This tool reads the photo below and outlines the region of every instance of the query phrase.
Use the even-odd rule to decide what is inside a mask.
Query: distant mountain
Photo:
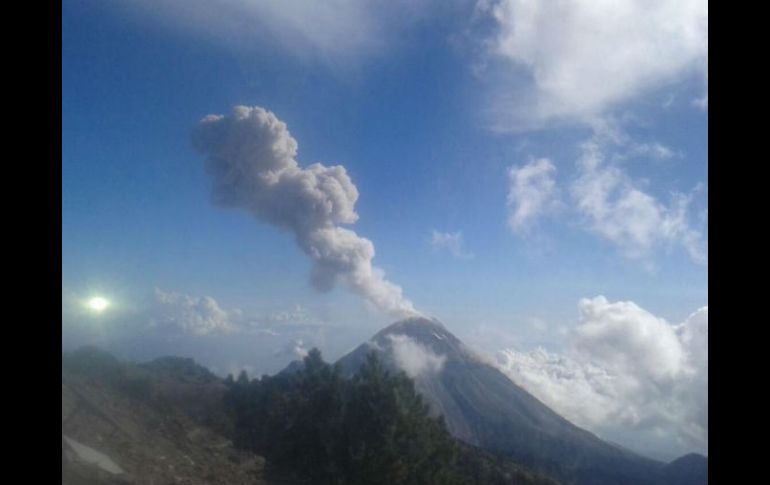
[[[515,461],[553,475],[566,484],[585,485],[707,485],[707,476],[702,473],[703,468],[690,457],[681,463],[674,462],[668,465],[642,456],[602,440],[595,435],[570,423],[511,380],[500,371],[477,356],[439,322],[423,318],[413,318],[394,323],[338,361],[344,373],[349,376],[357,372],[369,352],[376,351],[392,371],[408,370],[415,382],[416,387],[436,413],[444,416],[448,428],[453,435],[468,443],[508,457]]]
[[[171,356],[165,357],[161,357],[147,363],[140,364],[140,366],[158,375],[163,375],[180,381],[189,382],[210,383],[222,380],[206,368],[197,363],[191,358],[187,358]]]
[[[90,347],[62,354],[62,485],[140,485],[153,484],[222,485],[262,485],[266,483],[261,476],[264,466],[264,458],[235,447],[226,432],[223,396],[225,386],[218,378],[189,359],[165,358],[145,364],[132,364],[119,361],[106,352]]]
[[[702,455],[694,454],[688,454],[674,460],[662,468],[660,475],[660,483],[668,485],[699,485],[708,483],[708,458]]]
[[[424,484],[423,476],[439,471],[446,475],[430,482],[447,485],[563,485],[520,465],[454,439],[428,416],[419,398],[410,401],[405,395],[416,396],[409,381],[380,373],[379,391],[390,389],[393,393],[357,393],[358,398],[347,402],[348,416],[356,416],[356,426],[344,426],[324,413],[326,399],[306,399],[311,395],[323,395],[324,381],[316,374],[303,375],[304,362],[291,367],[281,378],[223,380],[188,358],[165,357],[146,363],[123,362],[92,346],[62,354],[62,485],[135,485],[154,484],[223,485],[378,484]],[[371,479],[346,481],[340,466],[361,460],[363,450],[370,450]],[[265,440],[271,459],[249,447],[243,440],[260,435],[260,430],[278,433],[282,439]],[[351,441],[337,447],[335,428],[359,431],[367,446],[350,449]],[[335,377],[343,386],[333,389],[336,402],[351,398],[354,381]],[[325,456],[308,466],[308,457],[319,451],[337,450],[335,465]],[[321,481],[310,479],[314,470],[328,470],[333,479]],[[307,424],[327,430],[308,441]],[[260,389],[269,389],[273,399],[261,399]],[[376,409],[397,412],[379,415],[367,406],[373,404]],[[388,471],[398,479],[390,480],[378,472]],[[423,453],[430,459],[407,460]],[[298,476],[284,474],[288,468]],[[400,387],[387,387],[400,380]],[[294,447],[304,444],[301,453]],[[397,445],[399,453],[388,447]],[[375,400],[360,399],[368,395]]]
[[[296,360],[291,362],[281,371],[276,376],[285,376],[289,375],[294,374],[298,372],[304,368],[304,364],[302,360]]]

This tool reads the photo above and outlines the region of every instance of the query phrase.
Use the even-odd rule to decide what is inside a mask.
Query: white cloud
[[[613,396],[601,391],[609,387],[615,378],[603,369],[594,365],[580,363],[560,354],[551,353],[541,348],[527,352],[522,352],[511,349],[500,351],[497,355],[498,366],[518,384],[522,386],[566,418],[579,426],[591,428],[599,425],[607,418],[608,410],[618,407]]]
[[[317,163],[302,169],[295,159],[298,145],[283,122],[272,113],[260,107],[235,106],[229,116],[209,115],[201,120],[193,136],[195,148],[206,156],[205,167],[211,179],[213,202],[219,206],[245,209],[258,219],[292,233],[298,245],[313,261],[311,280],[316,289],[329,292],[339,281],[382,311],[401,317],[418,314],[411,302],[403,296],[401,287],[385,279],[383,270],[372,265],[375,252],[373,242],[339,225],[355,223],[359,217],[354,208],[359,192],[342,165],[328,167]]]
[[[585,121],[603,114],[620,104],[653,89],[705,70],[708,51],[708,2],[704,0],[667,0],[652,2],[637,0],[596,1],[592,0],[554,1],[530,0],[480,0],[476,11],[493,20],[498,28],[488,44],[490,56],[508,66],[509,74],[494,98],[498,128],[514,130],[536,128],[553,121]]]
[[[161,329],[168,329],[196,335],[221,334],[232,333],[238,331],[238,327],[230,320],[234,313],[225,311],[213,298],[207,296],[199,297],[192,297],[184,294],[172,292],[164,292],[156,288],[154,292],[153,299],[147,311],[149,326]]]
[[[473,258],[473,254],[465,252],[463,236],[461,231],[453,233],[446,232],[445,233],[433,230],[430,244],[436,249],[444,249],[450,252],[455,258],[464,259]]]
[[[508,173],[510,183],[507,201],[509,212],[508,224],[513,231],[519,233],[526,232],[533,222],[540,216],[554,209],[557,203],[557,196],[555,176],[556,168],[551,161],[545,158],[540,158],[522,166],[513,166],[509,168]]]
[[[396,363],[409,377],[414,378],[426,375],[435,374],[441,371],[446,360],[446,356],[438,355],[428,348],[405,335],[399,334],[394,335],[390,334],[386,337],[390,338],[394,358]]]
[[[264,317],[264,321],[277,324],[282,326],[313,327],[323,325],[324,322],[315,315],[308,309],[298,304],[289,310],[283,310],[274,312]]]
[[[704,111],[708,110],[708,95],[707,93],[702,96],[702,97],[694,99],[692,102],[693,106],[694,106]]]
[[[636,143],[630,148],[629,152],[631,156],[645,157],[656,160],[665,160],[675,158],[683,158],[683,153],[675,152],[670,148],[658,142],[653,142],[649,143]]]
[[[627,112],[623,117],[607,116],[592,119],[589,124],[593,134],[591,142],[605,148],[613,147],[614,151],[611,157],[615,160],[621,160],[643,158],[652,161],[659,161],[685,157],[681,151],[677,151],[655,140],[651,140],[646,142],[640,141],[629,135],[624,125],[641,122],[633,115]]]
[[[306,346],[305,342],[301,339],[295,339],[288,342],[281,348],[277,350],[274,354],[276,356],[289,356],[296,360],[301,360],[309,354],[309,350]]]
[[[577,328],[570,334],[570,344],[565,354],[551,353],[542,349],[526,352],[509,349],[498,353],[498,365],[509,376],[555,410],[577,424],[599,433],[623,439],[640,447],[643,433],[658,437],[661,444],[672,442],[667,452],[677,454],[693,451],[707,453],[708,445],[708,308],[704,306],[679,325],[673,325],[630,302],[610,302],[600,296],[579,302],[580,318]]]
[[[580,316],[579,324],[575,332],[573,343],[577,352],[586,359],[590,359],[602,366],[616,370],[626,375],[634,374],[651,378],[658,381],[680,377],[690,372],[685,352],[673,326],[641,308],[632,302],[620,302],[610,303],[603,295],[592,299],[582,298],[578,305]]]
[[[605,152],[607,146],[595,137],[582,145],[582,155],[577,164],[578,175],[569,188],[576,208],[591,231],[619,247],[627,257],[638,259],[647,258],[653,250],[661,246],[681,245],[693,261],[699,264],[707,264],[706,244],[700,231],[696,230],[690,223],[689,208],[693,194],[672,193],[670,205],[664,204],[642,189],[622,170],[608,161]]]
[[[117,2],[119,6],[153,19],[167,26],[189,32],[246,52],[257,46],[267,46],[303,60],[317,60],[336,66],[346,65],[384,51],[397,41],[400,33],[431,12],[432,0],[392,0],[388,2],[373,0],[222,0],[214,2],[206,0],[140,0],[133,2]]]
[[[706,69],[704,73],[704,92],[701,97],[692,100],[692,105],[699,109],[703,111],[708,111],[708,69]]]
[[[707,264],[706,219],[694,217],[690,208],[695,196],[706,187],[699,183],[690,193],[672,192],[667,203],[661,201],[644,188],[644,184],[630,177],[622,167],[629,159],[664,160],[684,156],[657,141],[639,142],[625,132],[618,121],[612,118],[592,120],[591,125],[594,135],[579,146],[580,155],[575,164],[575,172],[566,189],[572,202],[566,206],[560,199],[560,189],[555,178],[556,168],[548,158],[542,158],[509,169],[508,224],[513,232],[524,236],[541,216],[559,211],[561,216],[567,216],[580,227],[613,244],[627,257],[648,263],[657,250],[680,246],[695,264]]]

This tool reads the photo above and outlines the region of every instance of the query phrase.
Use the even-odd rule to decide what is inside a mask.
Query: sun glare
[[[108,300],[102,297],[93,297],[88,300],[86,304],[89,309],[97,313],[103,312],[110,304]]]

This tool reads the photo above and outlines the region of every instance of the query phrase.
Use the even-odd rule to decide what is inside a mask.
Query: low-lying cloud
[[[156,287],[149,307],[146,311],[149,326],[165,330],[172,330],[195,335],[222,334],[238,332],[238,327],[232,320],[234,311],[229,312],[223,309],[213,298],[207,296],[196,297],[174,292],[164,292]]]
[[[436,374],[442,370],[446,359],[446,356],[436,354],[430,349],[414,340],[408,336],[400,334],[394,335],[387,335],[391,342],[394,360],[397,366],[402,370],[411,378],[417,378],[423,376]]]
[[[498,365],[509,376],[555,410],[577,424],[616,440],[633,438],[638,440],[642,433],[648,433],[648,440],[659,440],[660,453],[679,454],[691,451],[708,452],[708,307],[700,308],[679,325],[673,325],[630,302],[611,302],[601,296],[579,302],[580,319],[578,325],[570,335],[568,349],[563,355],[541,349],[525,352],[509,349],[498,353]]]
[[[358,216],[354,209],[359,193],[342,165],[327,167],[317,162],[303,169],[295,159],[298,145],[283,122],[272,113],[260,107],[235,106],[230,115],[208,115],[200,121],[193,135],[195,149],[206,156],[205,167],[212,183],[212,200],[218,206],[246,209],[256,218],[293,234],[298,245],[313,261],[311,282],[320,291],[330,291],[338,282],[343,284],[379,309],[397,317],[403,317],[418,314],[411,302],[405,298],[399,286],[385,279],[384,272],[371,264],[375,254],[373,242],[340,225],[356,223]]]

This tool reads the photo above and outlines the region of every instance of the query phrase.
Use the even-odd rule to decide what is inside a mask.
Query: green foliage
[[[413,484],[435,484],[512,483],[531,484],[542,483],[497,464],[493,459],[457,442],[446,429],[443,419],[431,417],[429,409],[415,389],[412,381],[403,374],[392,375],[385,370],[375,353],[370,353],[357,376],[349,380],[342,378],[339,368],[325,363],[317,349],[313,349],[305,359],[303,368],[299,372],[252,380],[244,376],[230,382],[226,402],[235,419],[236,444],[266,457],[267,473],[274,479],[293,483],[374,485]]]

